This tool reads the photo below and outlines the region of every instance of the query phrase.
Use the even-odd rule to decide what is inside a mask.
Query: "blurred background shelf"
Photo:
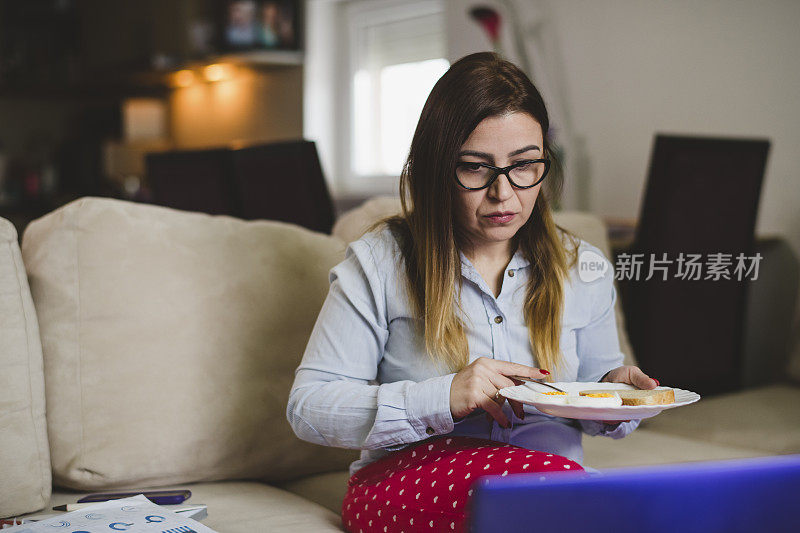
[[[304,53],[300,51],[276,50],[253,50],[251,51],[241,52],[218,55],[211,58],[215,61],[226,62],[243,63],[258,67],[300,66],[304,63]]]

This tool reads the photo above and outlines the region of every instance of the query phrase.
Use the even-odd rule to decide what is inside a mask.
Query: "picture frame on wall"
[[[299,29],[299,2],[295,0],[224,0],[222,4],[220,36],[220,46],[223,51],[230,52],[261,50],[291,50],[295,51],[300,49]]]

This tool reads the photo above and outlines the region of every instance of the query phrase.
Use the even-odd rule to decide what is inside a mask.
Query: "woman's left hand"
[[[656,379],[651,378],[644,373],[639,367],[630,365],[625,365],[612,370],[603,378],[602,382],[621,383],[632,385],[640,389],[647,390],[653,389],[660,385]],[[604,420],[603,423],[612,425],[624,422],[630,422],[630,420],[618,420],[608,421]]]

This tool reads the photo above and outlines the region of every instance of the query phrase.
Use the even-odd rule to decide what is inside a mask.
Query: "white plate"
[[[553,391],[547,387],[533,383],[525,384],[501,389],[498,393],[507,398],[536,407],[540,411],[558,417],[589,420],[627,420],[640,419],[652,417],[664,410],[684,406],[698,401],[701,397],[697,393],[677,388],[673,388],[675,395],[675,403],[669,404],[611,407],[589,407],[569,405],[561,405],[534,400],[532,391],[541,392]],[[557,382],[551,384],[572,395],[578,395],[579,391],[604,389],[629,390],[637,388],[630,385],[618,383],[574,382]],[[655,390],[669,389],[670,387],[659,386]]]

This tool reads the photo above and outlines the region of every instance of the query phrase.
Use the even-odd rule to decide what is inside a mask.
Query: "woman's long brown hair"
[[[551,379],[555,378],[563,362],[559,344],[563,298],[563,283],[575,259],[576,241],[553,221],[549,205],[561,193],[562,181],[561,166],[548,135],[549,118],[541,95],[526,75],[515,65],[488,51],[466,56],[453,64],[434,86],[422,111],[400,180],[402,214],[379,221],[371,229],[387,225],[398,240],[405,264],[409,301],[422,321],[426,349],[433,359],[451,371],[457,371],[469,364],[469,350],[461,305],[461,267],[458,244],[464,242],[464,235],[454,222],[454,199],[458,191],[454,176],[460,148],[479,123],[486,118],[513,112],[529,113],[541,126],[544,136],[543,157],[551,159],[551,169],[528,220],[515,235],[516,244],[531,264],[524,309],[535,365],[551,370]],[[568,253],[565,240],[568,236],[571,243]]]

